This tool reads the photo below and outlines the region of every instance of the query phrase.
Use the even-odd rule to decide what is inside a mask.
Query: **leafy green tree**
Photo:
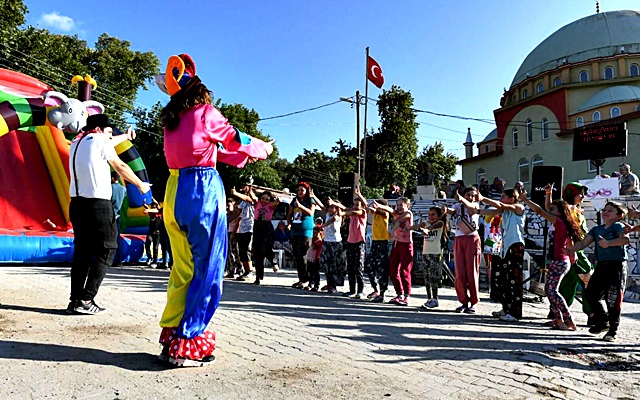
[[[140,88],[148,89],[147,83],[152,81],[159,72],[159,60],[152,51],[142,52],[130,50],[131,43],[108,35],[104,32],[98,39],[95,45],[95,50],[90,49],[86,58],[82,60],[86,68],[80,71],[76,70],[75,74],[83,75],[85,71],[98,81],[98,89],[92,98],[107,106],[106,113],[124,123],[124,113],[133,111],[133,104]]]
[[[127,114],[133,112],[135,99],[140,88],[147,88],[147,84],[159,73],[159,59],[151,52],[132,51],[130,42],[102,34],[98,39],[93,48],[88,47],[86,41],[80,39],[75,35],[54,34],[47,30],[33,27],[16,28],[24,23],[27,10],[22,1],[12,0],[0,0],[1,9],[0,20],[0,66],[21,72],[39,79],[54,89],[72,97],[76,97],[77,91],[71,84],[71,78],[76,75],[91,75],[98,83],[98,88],[94,93],[93,98],[105,105],[107,113],[114,119],[124,125]]]
[[[331,153],[336,155],[331,164],[331,172],[337,180],[341,173],[348,173],[357,171],[357,148],[353,147],[342,139],[339,139],[331,149]]]
[[[22,0],[0,0],[0,32],[3,38],[6,38],[5,33],[9,31],[14,30],[21,25],[25,23],[25,16],[28,11],[27,7]]]
[[[252,164],[247,164],[242,170],[225,164],[219,164],[218,169],[227,188],[236,187],[240,187],[248,183],[250,179],[253,179],[253,183],[257,185],[278,189],[282,188],[282,181],[277,169],[274,167],[277,162],[279,154],[277,147],[274,142],[274,150],[270,156],[264,161],[260,160]],[[228,104],[222,103],[221,99],[218,99],[215,105],[231,124],[241,131],[246,133],[251,136],[267,141],[272,140],[257,128],[257,124],[260,118],[258,113],[253,109],[249,109],[245,106],[241,104]]]
[[[316,194],[320,199],[337,195],[338,183],[337,176],[331,173],[334,169],[332,165],[335,159],[316,149],[311,150],[303,149],[303,153],[295,158],[287,172],[286,181],[287,187],[292,191],[294,191],[298,182],[304,181],[310,184]]]
[[[456,172],[456,163],[459,158],[451,153],[445,153],[445,149],[441,142],[437,142],[433,145],[427,145],[418,157],[416,161],[416,169],[425,179],[428,174],[433,180],[434,184],[439,184],[442,180],[449,181]]]
[[[3,66],[37,78],[50,86],[55,90],[70,96],[76,97],[77,92],[71,85],[71,79],[75,74],[87,74],[88,65],[84,63],[91,51],[87,48],[87,43],[76,36],[54,34],[45,29],[30,26],[10,34],[7,44],[0,46],[1,57],[5,60]]]
[[[159,201],[164,198],[164,194],[166,187],[166,183],[169,176],[169,171],[164,154],[163,143],[163,129],[160,118],[160,113],[163,107],[159,101],[150,109],[140,108],[136,108],[133,113],[133,117],[136,121],[137,138],[134,143],[141,157],[144,162],[149,175],[149,179],[153,186],[152,188],[154,197]]]
[[[417,145],[416,132],[418,125],[413,107],[413,98],[410,93],[393,84],[391,90],[384,90],[378,100],[378,112],[381,119],[381,127],[367,141],[366,170],[366,185],[376,188],[388,188],[392,183],[396,183],[405,188],[413,186],[415,182],[416,170]]]

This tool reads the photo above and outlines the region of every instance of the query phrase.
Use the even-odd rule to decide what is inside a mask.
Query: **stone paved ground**
[[[557,332],[543,327],[546,304],[525,304],[526,319],[520,324],[505,324],[486,316],[497,307],[484,296],[477,316],[452,313],[456,305],[453,289],[443,289],[440,310],[423,312],[417,308],[424,300],[422,287],[418,287],[411,308],[342,298],[334,295],[312,293],[287,288],[296,279],[290,270],[269,276],[260,288],[247,282],[227,282],[222,303],[212,322],[218,336],[217,361],[214,366],[196,369],[171,369],[156,361],[159,316],[163,309],[168,272],[141,268],[110,269],[97,301],[110,309],[105,316],[66,316],[68,266],[0,266],[0,399],[50,398],[63,399],[204,399],[353,399],[357,398],[436,399],[499,399],[560,398],[579,399],[640,399],[640,304],[625,303],[619,341],[605,344],[582,328],[577,332]],[[578,323],[584,325],[585,317],[577,314]]]

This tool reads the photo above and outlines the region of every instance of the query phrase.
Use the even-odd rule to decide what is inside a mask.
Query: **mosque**
[[[500,107],[494,111],[496,128],[478,143],[473,143],[470,132],[465,143],[466,157],[460,161],[463,180],[469,184],[478,183],[484,176],[491,182],[497,175],[507,181],[507,187],[512,187],[516,181],[522,181],[529,191],[533,166],[563,166],[565,182],[594,178],[598,169],[590,160],[572,161],[573,137],[587,126],[596,128],[626,121],[628,133],[627,156],[608,158],[601,171],[610,175],[623,161],[640,170],[640,162],[634,162],[640,153],[640,12],[626,10],[599,13],[577,20],[561,28],[543,41],[526,56],[500,101]]]

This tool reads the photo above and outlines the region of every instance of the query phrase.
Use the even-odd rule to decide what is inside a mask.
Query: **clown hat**
[[[168,94],[172,97],[181,91],[185,92],[198,83],[200,83],[200,79],[196,75],[196,67],[192,58],[186,53],[172,56],[168,59],[165,74],[156,75],[156,82],[160,90]]]

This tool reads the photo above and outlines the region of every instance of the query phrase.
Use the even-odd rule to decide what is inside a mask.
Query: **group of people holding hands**
[[[551,224],[549,264],[541,270],[545,273],[545,293],[550,302],[549,327],[561,330],[577,330],[570,308],[580,287],[583,291],[583,310],[588,316],[589,331],[595,334],[607,331],[604,340],[614,340],[618,329],[626,276],[626,247],[629,243],[628,232],[640,230],[622,222],[627,214],[625,207],[616,202],[608,202],[602,211],[603,223],[588,230],[581,206],[588,188],[578,183],[570,183],[562,190],[562,199],[552,200],[553,184],[547,185],[544,208],[532,202],[523,189],[504,189],[499,200],[483,196],[476,187],[465,187],[455,194],[456,203],[452,206],[430,207],[426,220],[415,223],[410,201],[403,197],[396,199],[395,207],[391,207],[386,200],[374,200],[369,203],[357,188],[351,208],[329,197],[324,203],[305,182],[300,182],[295,196],[290,203],[286,226],[290,233],[291,251],[299,278],[291,287],[314,291],[337,293],[347,277],[348,289],[343,292],[343,296],[383,303],[390,279],[396,294],[387,303],[409,306],[412,290],[411,274],[414,259],[413,230],[422,232],[423,276],[428,299],[421,307],[428,309],[439,307],[438,290],[442,277],[443,251],[448,246],[450,230],[454,232],[455,289],[460,305],[454,310],[459,313],[474,314],[479,300],[480,265],[484,242],[478,231],[481,216],[490,220],[498,215],[501,244],[499,252],[491,257],[488,274],[493,281],[491,297],[501,302],[501,309],[493,312],[493,316],[505,322],[516,322],[523,318],[525,231],[525,205]],[[273,235],[272,214],[279,201],[266,191],[257,197],[248,186],[241,192],[232,189],[232,195],[240,199],[240,228],[236,236],[245,270],[238,279],[244,279],[251,272],[251,259],[256,269],[256,284],[264,277],[264,259],[272,261]],[[369,253],[365,252],[367,215],[371,215],[371,243]],[[594,244],[596,264],[595,270],[582,250]],[[313,220],[317,208],[325,213],[324,219]],[[365,296],[365,274],[373,291]],[[326,285],[320,285],[320,271],[326,275]],[[254,242],[252,257],[250,248],[252,226]],[[600,302],[604,299],[607,306],[607,312]]]
[[[588,316],[589,332],[595,334],[607,332],[603,338],[606,342],[615,340],[620,320],[621,306],[626,284],[628,232],[640,229],[623,223],[627,210],[621,203],[608,201],[601,212],[603,223],[588,230],[581,206],[587,191],[585,186],[572,182],[562,190],[562,199],[552,200],[553,184],[545,186],[546,195],[544,208],[531,201],[524,190],[504,189],[499,201],[484,197],[473,187],[466,188],[456,198],[460,203],[445,211],[457,219],[454,257],[456,268],[456,291],[461,305],[456,312],[475,313],[474,306],[479,301],[477,297],[481,243],[479,236],[474,231],[480,215],[501,215],[502,248],[500,253],[493,256],[491,262],[492,278],[496,280],[492,297],[500,301],[503,307],[492,315],[506,322],[516,322],[522,318],[525,205],[552,225],[548,266],[542,270],[546,273],[545,292],[550,304],[549,322],[545,324],[555,329],[575,331],[577,327],[569,309],[580,286],[583,290],[583,310]],[[595,270],[583,252],[584,248],[594,245],[596,263]],[[607,312],[600,303],[604,299],[607,307]],[[488,208],[479,208],[480,203],[486,204]]]

